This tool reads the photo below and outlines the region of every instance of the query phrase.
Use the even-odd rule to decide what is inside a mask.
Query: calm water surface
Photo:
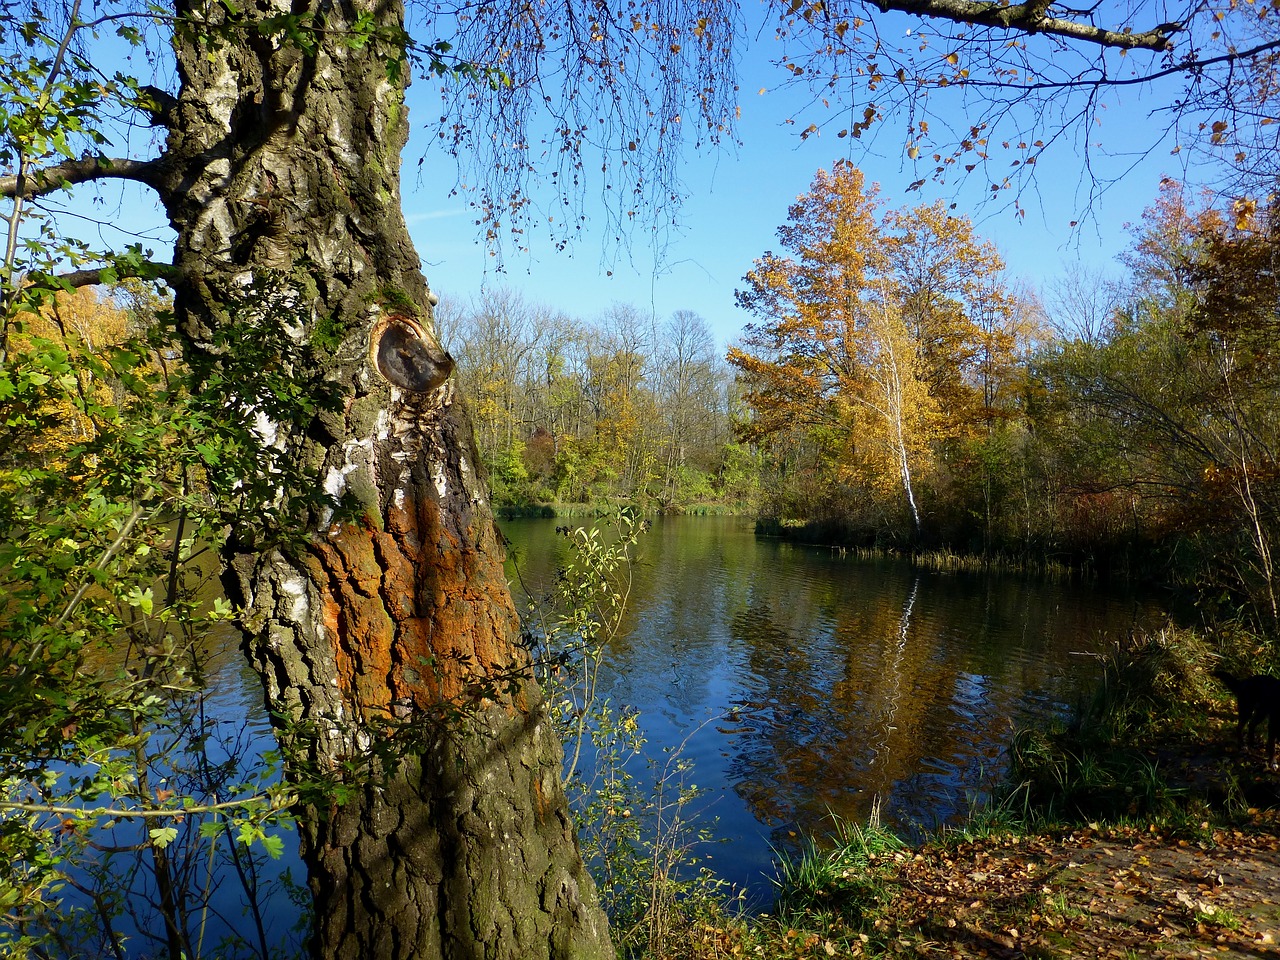
[[[641,540],[631,600],[621,636],[606,654],[602,691],[616,704],[638,708],[651,757],[681,744],[710,800],[705,814],[726,843],[709,849],[718,874],[745,888],[756,903],[770,896],[775,851],[794,848],[798,837],[830,833],[831,815],[863,821],[878,802],[884,822],[910,834],[961,817],[1004,771],[1006,746],[1013,727],[1064,712],[1097,672],[1092,653],[1136,625],[1159,623],[1165,614],[1155,602],[1091,587],[1027,582],[1019,578],[927,573],[903,565],[863,562],[831,551],[754,537],[749,518],[660,518]],[[555,533],[556,520],[511,520],[501,522],[521,583],[535,596],[548,589],[567,542]]]
[[[700,822],[725,841],[699,851],[757,907],[772,900],[775,852],[795,849],[804,837],[829,834],[832,814],[861,822],[878,802],[883,820],[909,834],[963,815],[1000,775],[1012,727],[1063,712],[1097,672],[1092,653],[1136,625],[1158,624],[1165,616],[1157,604],[1092,588],[1028,583],[1016,577],[992,578],[921,573],[904,566],[861,562],[826,550],[756,538],[746,518],[671,518],[657,520],[640,544],[627,620],[604,662],[603,696],[640,711],[649,757],[663,760],[665,749],[682,749],[706,795]],[[228,631],[208,662],[211,761],[218,763],[232,750],[254,756],[274,744],[262,710],[259,682],[238,652],[238,635]],[[501,522],[512,558],[511,574],[535,597],[548,590],[568,547],[552,519]],[[298,910],[279,887],[286,871],[302,882],[294,837],[286,837],[285,857],[261,862],[268,942],[296,945]],[[250,932],[243,893],[230,866],[218,865],[207,944],[233,931]],[[140,931],[159,931],[145,910],[119,919],[138,956],[155,946]],[[146,870],[129,887],[129,902],[147,903]],[[189,823],[174,848],[203,843]],[[116,839],[125,848],[137,838],[122,834]]]

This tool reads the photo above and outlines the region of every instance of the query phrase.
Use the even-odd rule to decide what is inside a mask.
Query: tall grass
[[[882,825],[877,806],[865,825],[833,817],[834,829],[832,837],[826,842],[811,841],[799,856],[781,858],[777,882],[779,891],[775,909],[779,918],[799,918],[807,915],[837,912],[856,925],[866,918],[887,896],[883,877],[903,856],[906,845],[902,839]]]
[[[1172,784],[1163,766],[1162,755],[1174,753],[1177,744],[1203,744],[1213,735],[1208,726],[1209,672],[1220,656],[1201,636],[1189,630],[1171,627],[1123,637],[1098,656],[1099,680],[1068,721],[1049,727],[1018,730],[1010,747],[1009,791],[1018,791],[1039,817],[1050,820],[1123,819],[1153,816],[1180,819],[1191,799],[1185,787]]]

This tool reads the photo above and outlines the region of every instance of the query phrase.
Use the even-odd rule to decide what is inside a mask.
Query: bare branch
[[[109,178],[134,180],[155,187],[159,163],[154,160],[115,159],[98,156],[68,161],[25,174],[0,177],[0,196],[27,198],[49,194],[71,184]]]
[[[1182,74],[1199,74],[1211,67],[1230,64],[1251,59],[1280,49],[1280,40],[1271,40],[1245,50],[1233,50],[1218,56],[1201,59],[1189,58],[1174,65],[1147,73],[1126,77],[1115,77],[1100,73],[1094,76],[1082,76],[1060,81],[1041,81],[1025,83],[991,80],[964,80],[962,85],[971,87],[1001,89],[1014,92],[1066,90],[1076,88],[1105,88],[1148,85],[1158,80]]]
[[[1173,36],[1185,29],[1182,23],[1165,23],[1140,33],[1111,30],[1081,21],[1048,16],[1049,0],[1033,0],[1013,6],[979,0],[872,0],[883,13],[893,10],[919,16],[945,19],[960,23],[1022,31],[1028,33],[1042,33],[1091,43],[1106,47],[1163,51],[1171,48]]]

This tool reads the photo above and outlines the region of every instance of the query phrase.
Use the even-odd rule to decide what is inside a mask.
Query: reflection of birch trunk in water
[[[888,755],[891,735],[896,728],[895,722],[901,697],[902,665],[904,660],[912,613],[921,579],[917,576],[907,597],[899,623],[899,628],[891,662],[887,666],[886,672],[889,679],[888,694],[886,701],[884,732],[881,744],[875,750],[869,765],[874,767],[879,759]]]

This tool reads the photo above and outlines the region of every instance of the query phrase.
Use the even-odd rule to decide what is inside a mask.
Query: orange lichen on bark
[[[428,708],[449,702],[464,706],[473,700],[498,697],[505,687],[498,681],[527,663],[527,654],[517,645],[518,621],[502,574],[500,549],[492,536],[476,536],[474,524],[461,538],[441,524],[438,504],[418,496],[416,504],[389,509],[383,531],[367,525],[345,524],[312,545],[313,579],[322,586],[323,621],[333,649],[344,697],[360,714],[388,716],[396,703]]]
[[[391,682],[399,697],[412,699],[420,705],[441,699],[462,700],[477,692],[493,696],[491,680],[520,664],[523,653],[513,643],[519,629],[508,592],[493,585],[505,583],[496,544],[491,537],[478,539],[470,526],[461,537],[442,524],[439,505],[432,499],[420,497],[388,512],[386,527],[397,547],[386,563],[388,575],[399,574],[400,588],[414,598],[413,610],[397,620],[398,634]]]
[[[361,713],[378,712],[385,714],[390,708],[393,694],[386,682],[395,623],[382,599],[382,574],[370,533],[355,525],[343,525],[341,529],[313,544],[310,563],[314,582],[321,587],[323,622],[335,656],[339,683],[344,691],[344,699]]]

